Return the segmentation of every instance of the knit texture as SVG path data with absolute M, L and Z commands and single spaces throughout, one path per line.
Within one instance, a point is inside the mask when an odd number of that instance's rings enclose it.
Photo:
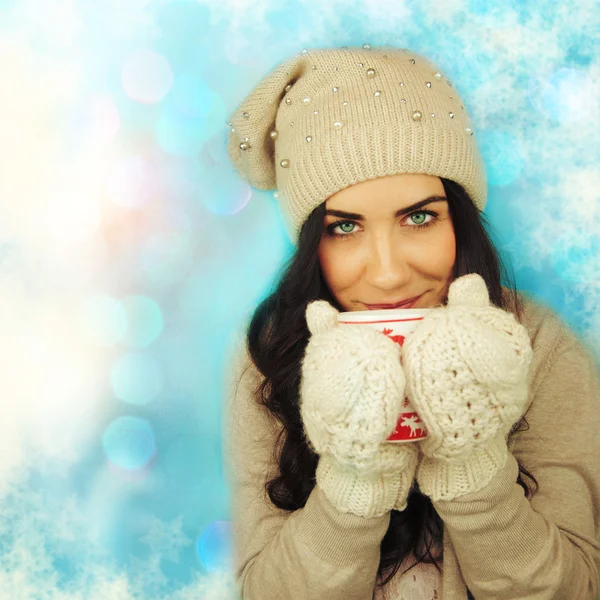
M 485 170 L 473 133 L 474 129 L 460 96 L 445 75 L 429 59 L 405 49 L 384 46 L 380 48 L 331 48 L 306 51 L 283 62 L 266 75 L 243 101 L 231 116 L 227 147 L 232 163 L 242 178 L 263 191 L 278 188 L 278 198 L 285 228 L 293 243 L 297 244 L 301 226 L 312 211 L 334 193 L 352 184 L 382 176 L 404 173 L 423 173 L 448 178 L 462 185 L 482 212 L 488 195 Z
M 387 462 L 394 465 L 393 470 L 383 471 L 375 470 L 369 473 L 360 473 L 351 468 L 343 467 L 332 455 L 324 454 L 320 457 L 316 472 L 316 480 L 328 499 L 340 512 L 351 513 L 368 518 L 381 516 L 392 509 L 401 511 L 406 509 L 408 494 L 412 485 L 418 460 L 418 452 L 413 443 L 408 449 L 400 445 L 390 443 L 381 447 L 381 453 L 388 453 Z
M 300 409 L 307 440 L 320 457 L 315 480 L 332 504 L 341 511 L 367 517 L 379 516 L 393 509 L 404 510 L 408 493 L 413 482 L 418 456 L 418 448 L 415 443 L 396 444 L 385 441 L 396 425 L 405 393 L 405 378 L 400 359 L 400 346 L 374 329 L 338 323 L 338 311 L 323 299 L 309 304 L 306 311 L 307 324 L 311 334 L 303 359 L 300 389 Z
M 510 429 L 523 415 L 528 399 L 527 375 L 533 353 L 527 331 L 512 314 L 491 305 L 485 281 L 478 274 L 470 274 L 454 281 L 450 286 L 447 305 L 431 311 L 405 341 L 402 349 L 403 365 L 407 380 L 407 395 L 427 427 L 428 437 L 419 443 L 424 456 L 418 468 L 417 479 L 421 490 L 435 500 L 448 500 L 482 489 L 505 464 L 508 452 L 506 442 Z
M 482 490 L 447 502 L 439 500 L 434 507 L 443 520 L 443 548 L 434 543 L 433 554 L 443 551 L 443 582 L 437 595 L 444 600 L 467 600 L 466 582 L 476 599 L 508 600 L 540 598 L 591 600 L 597 596 L 600 554 L 600 378 L 592 356 L 550 309 L 520 293 L 523 304 L 523 322 L 533 343 L 534 355 L 529 375 L 528 427 L 510 433 L 506 464 Z M 266 379 L 251 360 L 245 341 L 245 330 L 239 329 L 241 344 L 230 345 L 223 371 L 227 383 L 224 389 L 223 422 L 224 473 L 230 488 L 234 571 L 243 600 L 313 600 L 361 600 L 372 598 L 381 557 L 381 544 L 390 523 L 390 513 L 371 520 L 340 511 L 332 505 L 318 485 L 314 487 L 302 509 L 291 511 L 275 506 L 265 492 L 265 483 L 278 473 L 278 449 L 285 431 L 284 426 L 264 405 L 256 387 Z M 420 565 L 403 574 L 416 558 L 411 553 L 387 586 L 375 590 L 374 600 L 398 600 L 411 594 L 426 566 L 436 573 L 432 565 Z M 528 500 L 517 482 L 518 468 L 515 457 L 535 475 L 541 490 Z M 511 290 L 502 290 L 508 302 Z

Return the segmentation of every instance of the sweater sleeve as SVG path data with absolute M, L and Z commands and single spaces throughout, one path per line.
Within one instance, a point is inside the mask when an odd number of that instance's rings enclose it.
M 255 399 L 255 390 L 262 377 L 238 341 L 233 366 L 227 372 L 226 400 L 223 423 L 226 474 L 231 494 L 231 512 L 234 552 L 234 573 L 241 600 L 305 600 L 319 598 L 331 600 L 372 600 L 380 556 L 380 543 L 388 528 L 390 513 L 371 519 L 338 512 L 329 502 L 318 487 L 314 487 L 304 506 L 292 512 L 280 509 L 273 505 L 265 491 L 265 482 L 277 472 L 276 454 L 281 426 Z
M 476 600 L 484 598 L 534 600 L 594 600 L 598 591 L 598 577 L 600 564 L 600 379 L 591 354 L 562 322 L 554 320 L 560 334 L 553 336 L 553 343 L 538 348 L 539 371 L 526 415 L 529 429 L 515 434 L 509 441 L 510 452 L 506 465 L 483 490 L 452 501 L 437 501 L 434 506 L 443 520 L 458 559 L 463 577 Z M 539 490 L 530 500 L 526 499 L 523 488 L 516 483 L 518 472 L 517 459 L 538 481 Z

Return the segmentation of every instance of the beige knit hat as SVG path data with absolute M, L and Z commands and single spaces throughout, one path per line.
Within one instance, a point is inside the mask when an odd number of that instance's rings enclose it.
M 422 173 L 448 178 L 462 185 L 481 212 L 485 208 L 487 193 L 485 168 L 473 135 L 473 127 L 459 95 L 450 82 L 428 59 L 407 50 L 388 46 L 376 48 L 365 46 L 306 50 L 282 63 L 265 76 L 231 116 L 227 147 L 232 163 L 242 178 L 255 187 L 264 190 L 277 189 L 284 224 L 291 241 L 297 245 L 300 229 L 312 211 L 334 193 L 352 184 L 382 176 L 404 173 Z

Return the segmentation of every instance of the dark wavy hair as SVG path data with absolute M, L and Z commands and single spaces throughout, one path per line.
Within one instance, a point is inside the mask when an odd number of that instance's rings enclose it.
M 304 435 L 299 406 L 299 387 L 301 375 L 301 361 L 310 335 L 305 318 L 306 305 L 317 299 L 325 299 L 340 311 L 344 310 L 332 295 L 322 276 L 318 255 L 318 248 L 323 232 L 325 203 L 321 203 L 309 216 L 301 230 L 296 251 L 283 266 L 269 295 L 257 306 L 248 325 L 246 339 L 249 354 L 264 378 L 256 390 L 256 400 L 274 415 L 283 425 L 273 451 L 278 470 L 276 474 L 265 474 L 265 491 L 273 505 L 286 511 L 294 511 L 304 506 L 315 485 L 315 474 L 318 457 L 310 448 Z M 486 230 L 490 226 L 461 185 L 441 177 L 447 197 L 456 239 L 456 259 L 453 274 L 455 278 L 471 273 L 478 273 L 486 281 L 491 301 L 495 306 L 514 313 L 522 323 L 522 305 L 515 286 L 500 258 Z M 392 511 L 389 526 L 380 546 L 380 562 L 377 575 L 377 586 L 384 586 L 396 573 L 411 551 L 416 559 L 405 572 L 420 562 L 433 563 L 440 572 L 441 554 L 435 555 L 435 548 L 442 548 L 443 524 L 429 497 L 420 492 L 415 481 L 405 511 Z M 518 480 L 528 499 L 537 492 L 538 483 L 520 462 Z M 511 434 L 529 428 L 524 418 L 512 428 Z M 512 284 L 504 289 L 501 283 L 502 276 Z

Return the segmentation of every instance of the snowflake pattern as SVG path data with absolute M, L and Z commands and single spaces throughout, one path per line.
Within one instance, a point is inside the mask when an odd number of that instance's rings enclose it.
M 159 552 L 162 558 L 176 563 L 179 559 L 180 550 L 193 542 L 183 534 L 183 518 L 180 514 L 180 516 L 168 523 L 153 516 L 148 518 L 149 525 L 146 534 L 140 538 L 140 541 L 149 545 L 153 552 Z

